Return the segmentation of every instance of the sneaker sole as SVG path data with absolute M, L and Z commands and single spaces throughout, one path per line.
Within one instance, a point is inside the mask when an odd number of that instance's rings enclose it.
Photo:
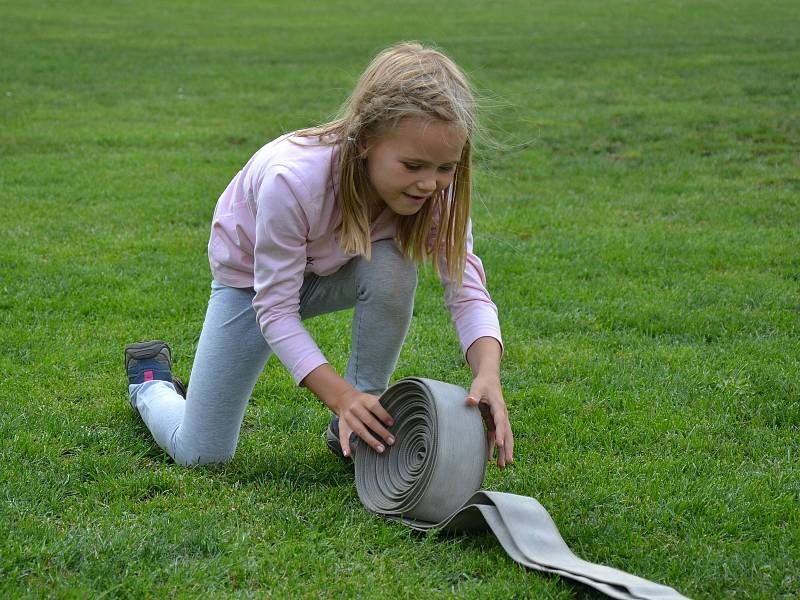
M 166 342 L 159 340 L 151 340 L 128 345 L 125 349 L 125 367 L 127 371 L 130 360 L 141 360 L 155 357 L 165 348 L 167 352 L 167 358 L 170 371 L 172 370 L 171 353 L 171 348 Z M 173 374 L 172 377 L 172 382 L 175 387 L 177 392 L 185 399 L 187 395 L 187 386 Z
M 141 360 L 154 357 L 164 348 L 166 348 L 170 367 L 171 369 L 171 350 L 168 344 L 162 341 L 155 340 L 136 343 L 126 346 L 125 350 L 126 362 L 126 370 L 131 359 Z

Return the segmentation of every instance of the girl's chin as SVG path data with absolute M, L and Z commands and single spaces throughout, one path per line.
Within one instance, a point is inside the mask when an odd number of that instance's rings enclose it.
M 404 206 L 391 206 L 390 204 L 390 209 L 396 214 L 402 216 L 408 216 L 416 214 L 421 210 L 423 204 L 417 205 L 413 205 L 407 204 Z

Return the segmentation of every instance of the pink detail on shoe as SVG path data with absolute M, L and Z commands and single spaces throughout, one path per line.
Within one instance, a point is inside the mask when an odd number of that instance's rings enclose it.
M 154 373 L 152 370 L 148 370 L 144 372 L 144 380 L 145 382 L 154 380 Z

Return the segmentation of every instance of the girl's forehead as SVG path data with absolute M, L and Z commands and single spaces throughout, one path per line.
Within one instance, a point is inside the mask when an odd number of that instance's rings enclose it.
M 382 136 L 381 142 L 391 145 L 394 151 L 407 156 L 403 157 L 442 163 L 457 162 L 460 158 L 467 136 L 463 129 L 456 124 L 434 119 L 427 119 L 419 117 L 405 117 L 397 125 Z

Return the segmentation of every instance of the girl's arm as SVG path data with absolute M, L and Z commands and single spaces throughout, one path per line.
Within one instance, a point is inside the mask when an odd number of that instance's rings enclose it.
M 487 434 L 489 445 L 489 459 L 493 456 L 495 445 L 497 448 L 497 466 L 502 469 L 508 464 L 513 463 L 513 451 L 514 441 L 500 382 L 500 363 L 502 348 L 497 339 L 487 336 L 478 338 L 468 349 L 466 357 L 473 373 L 473 381 L 466 401 L 468 405 L 479 407 L 487 427 Z
M 393 420 L 389 414 L 381 405 L 377 396 L 360 392 L 340 376 L 329 364 L 325 363 L 314 369 L 300 383 L 318 396 L 322 402 L 339 416 L 339 436 L 343 454 L 350 457 L 350 436 L 353 431 L 377 452 L 384 452 L 384 447 L 380 441 L 373 436 L 371 432 L 375 433 L 390 445 L 394 443 L 394 438 L 384 426 L 393 426 Z
M 513 462 L 513 438 L 500 382 L 500 360 L 503 351 L 496 307 L 492 301 L 486 288 L 486 279 L 481 260 L 473 253 L 472 225 L 470 220 L 467 227 L 466 248 L 467 254 L 462 286 L 458 287 L 447 276 L 446 261 L 440 264 L 439 272 L 445 291 L 445 301 L 451 314 L 461 345 L 474 376 L 467 404 L 479 406 L 486 425 L 490 459 L 497 445 L 497 463 L 500 469 Z
M 340 441 L 345 455 L 350 455 L 350 434 L 354 432 L 379 453 L 384 449 L 376 435 L 391 445 L 394 440 L 380 421 L 391 425 L 391 418 L 379 403 L 377 397 L 359 392 L 339 376 L 329 364 L 301 321 L 299 293 L 302 286 L 307 258 L 307 239 L 312 228 L 320 224 L 315 220 L 319 209 L 310 199 L 318 197 L 289 166 L 278 164 L 269 167 L 260 177 L 257 195 L 254 254 L 254 288 L 256 292 L 253 304 L 260 327 L 267 343 L 291 373 L 296 382 L 308 388 L 340 417 Z M 312 185 L 312 189 L 319 189 L 319 185 Z

